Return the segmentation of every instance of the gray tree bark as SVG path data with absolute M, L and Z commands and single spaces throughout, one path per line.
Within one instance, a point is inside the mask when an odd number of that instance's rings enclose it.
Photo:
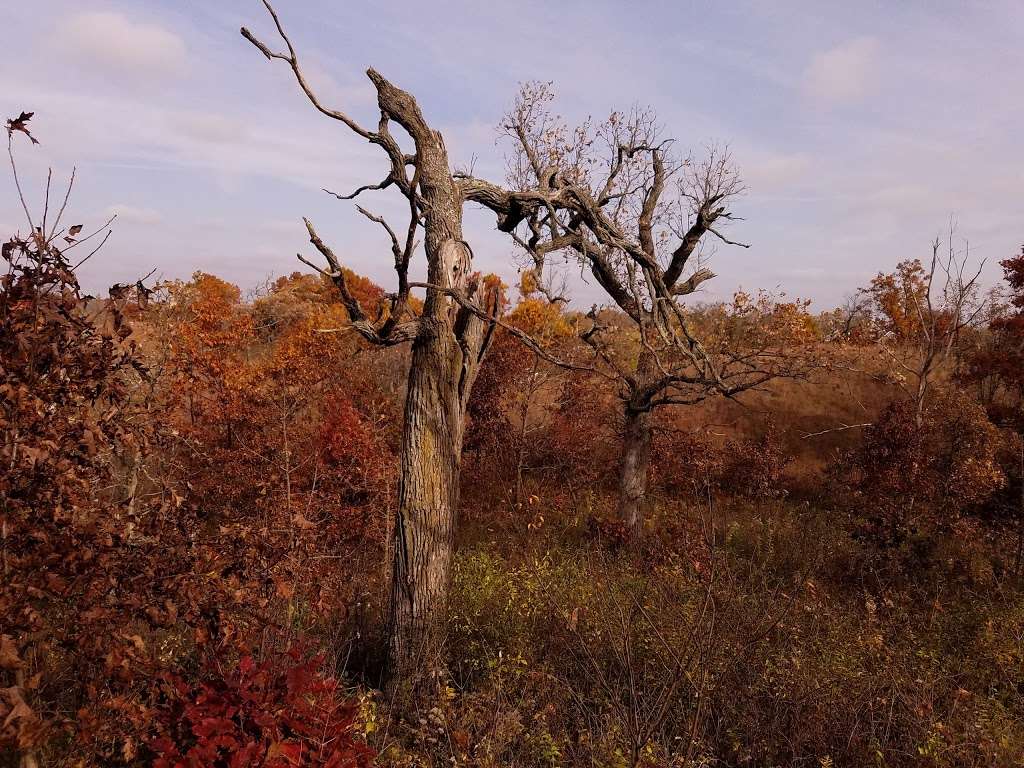
M 445 604 L 454 539 L 454 519 L 458 505 L 458 481 L 464 416 L 450 369 L 453 341 L 444 323 L 430 323 L 414 341 L 404 416 L 398 508 L 394 529 L 392 579 L 389 609 L 390 640 L 389 653 L 390 677 L 403 676 L 408 667 L 432 666 L 440 649 L 438 632 Z
M 459 321 L 453 326 L 444 315 L 425 320 L 414 342 L 404 414 L 398 506 L 393 535 L 393 562 L 389 606 L 388 677 L 393 681 L 414 683 L 418 673 L 432 673 L 438 666 L 443 647 L 443 629 L 454 544 L 455 522 L 459 504 L 459 484 L 464 426 L 468 399 L 486 343 L 486 325 L 477 318 L 451 313 Z
M 625 530 L 627 537 L 634 542 L 642 537 L 645 514 L 648 504 L 648 483 L 651 443 L 650 411 L 633 411 L 627 403 L 625 414 L 625 422 L 623 438 L 623 451 L 620 470 L 618 510 L 619 519 Z
M 619 474 L 618 518 L 629 541 L 635 543 L 642 539 L 646 513 L 650 507 L 648 496 L 651 448 L 652 392 L 652 383 L 656 378 L 656 358 L 645 346 L 638 353 L 636 369 L 628 381 L 630 395 L 623 400 L 623 413 L 622 450 Z

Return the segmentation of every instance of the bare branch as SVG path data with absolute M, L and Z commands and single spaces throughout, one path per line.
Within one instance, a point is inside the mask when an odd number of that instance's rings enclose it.
M 75 181 L 77 168 L 73 167 L 64 198 L 53 224 L 50 240 L 54 240 L 60 233 L 59 226 L 69 200 Z
M 739 246 L 745 248 L 751 248 L 750 244 L 740 242 L 731 240 L 712 227 L 708 227 L 707 231 L 716 236 L 725 243 L 729 245 Z
M 865 428 L 873 426 L 873 422 L 864 422 L 866 423 L 848 424 L 844 423 L 837 427 L 832 428 L 810 433 L 805 433 L 801 435 L 801 439 L 807 439 L 832 433 L 844 431 L 852 429 Z
M 344 272 L 332 249 L 324 243 L 316 231 L 311 221 L 307 218 L 303 218 L 309 237 L 310 241 L 326 260 L 329 267 L 329 272 L 318 270 L 332 279 L 341 294 L 343 302 L 354 324 L 366 320 L 366 315 L 360 303 L 349 290 Z M 306 264 L 312 266 L 308 261 L 300 256 L 300 260 Z
M 18 195 L 29 226 L 30 232 L 35 233 L 35 226 L 21 187 L 16 164 L 13 153 L 13 131 L 8 127 L 8 153 L 13 176 Z
M 117 217 L 117 214 L 114 214 L 99 228 L 88 235 L 82 238 L 76 240 L 63 249 L 64 254 L 65 253 L 87 242 L 104 230 L 108 228 Z
M 692 294 L 699 288 L 701 284 L 716 277 L 715 273 L 705 267 L 698 270 L 686 280 L 672 287 L 671 291 L 674 296 L 679 296 Z
M 377 191 L 387 189 L 393 182 L 393 177 L 390 175 L 381 182 L 377 184 L 371 184 L 360 186 L 353 192 L 347 195 L 343 195 L 325 188 L 322 188 L 323 191 L 335 197 L 340 200 L 352 200 L 364 191 Z
M 73 264 L 72 271 L 77 270 L 80 266 L 86 262 L 102 248 L 112 234 L 112 230 L 108 230 L 99 244 L 86 256 L 74 265 Z
M 392 250 L 395 257 L 396 261 L 401 260 L 402 256 L 402 251 L 396 234 L 389 224 L 381 217 L 372 213 L 361 206 L 357 205 L 356 208 L 366 218 L 378 224 L 385 229 L 391 240 L 392 244 Z
M 299 65 L 295 50 L 281 23 L 277 14 L 268 0 L 263 0 L 264 5 L 272 18 L 279 34 L 288 49 L 287 54 L 273 52 L 263 43 L 259 40 L 245 27 L 240 28 L 241 35 L 256 47 L 268 60 L 279 59 L 289 64 L 300 87 L 314 107 L 323 114 L 331 118 L 342 122 L 357 134 L 368 140 L 373 140 L 373 133 L 363 128 L 347 115 L 341 111 L 325 107 L 308 83 Z

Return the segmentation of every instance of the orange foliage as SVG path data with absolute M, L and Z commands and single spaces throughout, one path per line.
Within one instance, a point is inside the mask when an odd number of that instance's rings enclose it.
M 525 297 L 516 305 L 507 318 L 509 323 L 538 341 L 545 344 L 560 339 L 565 339 L 571 336 L 575 330 L 559 304 L 553 304 L 544 299 Z
M 893 273 L 878 273 L 864 293 L 870 298 L 875 319 L 879 332 L 890 335 L 900 341 L 907 341 L 918 337 L 922 331 L 921 312 L 927 298 L 927 276 L 919 259 L 901 261 Z

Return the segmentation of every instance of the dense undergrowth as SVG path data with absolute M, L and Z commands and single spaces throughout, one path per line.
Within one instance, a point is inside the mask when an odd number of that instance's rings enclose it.
M 904 551 L 888 553 L 882 562 L 854 540 L 836 513 L 801 504 L 722 500 L 711 509 L 691 505 L 673 510 L 673 533 L 638 560 L 633 553 L 611 554 L 591 542 L 567 547 L 560 531 L 515 554 L 499 554 L 481 544 L 460 553 L 450 628 L 450 690 L 429 724 L 410 728 L 404 740 L 384 750 L 384 756 L 413 764 L 427 743 L 434 765 L 453 758 L 482 765 L 633 765 L 636 757 L 650 765 L 1013 765 L 1020 759 L 1024 618 L 1019 583 L 996 579 L 1006 557 L 951 537 L 924 556 Z M 914 558 L 913 579 L 887 579 L 899 557 Z

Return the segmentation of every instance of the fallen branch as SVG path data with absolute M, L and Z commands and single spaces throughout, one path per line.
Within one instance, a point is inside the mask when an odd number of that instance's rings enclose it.
M 802 435 L 802 439 L 807 439 L 835 432 L 845 431 L 850 429 L 863 428 L 873 426 L 873 422 L 865 422 L 867 423 L 849 424 L 843 424 L 837 427 L 832 428 L 811 433 L 806 433 Z

